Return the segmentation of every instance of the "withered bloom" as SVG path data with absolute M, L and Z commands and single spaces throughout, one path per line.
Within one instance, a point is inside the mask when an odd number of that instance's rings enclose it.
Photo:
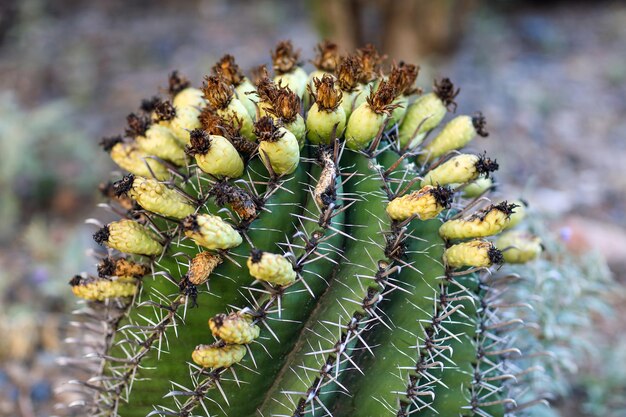
M 206 76 L 202 89 L 205 98 L 208 102 L 210 106 L 217 110 L 226 108 L 234 96 L 234 91 L 232 85 L 229 84 L 225 78 L 220 75 L 215 75 L 211 76 Z
M 343 91 L 350 92 L 354 91 L 359 84 L 359 81 L 362 77 L 362 70 L 359 59 L 356 55 L 350 55 L 342 60 L 337 70 L 337 78 L 339 86 Z
M 181 91 L 189 87 L 191 83 L 186 77 L 182 76 L 175 69 L 170 75 L 168 79 L 168 91 L 173 97 Z
M 144 116 L 140 116 L 134 113 L 132 113 L 127 116 L 127 128 L 125 129 L 125 133 L 126 137 L 134 138 L 138 136 L 144 136 L 150 124 L 148 117 Z
M 240 134 L 241 122 L 237 120 L 234 122 L 227 120 L 220 116 L 211 108 L 207 107 L 201 111 L 199 119 L 202 129 L 211 135 L 216 135 L 228 137 L 239 136 Z
M 236 63 L 234 58 L 231 54 L 226 54 L 212 67 L 212 71 L 214 75 L 220 75 L 229 83 L 235 87 L 239 86 L 244 79 L 244 74 Z
M 208 132 L 207 132 L 202 129 L 195 129 L 190 132 L 190 143 L 186 146 L 185 151 L 188 155 L 192 156 L 197 155 L 206 155 L 211 148 L 211 144 L 212 140 Z
M 325 40 L 316 45 L 316 57 L 311 62 L 315 65 L 317 69 L 334 73 L 337 68 L 339 64 L 340 58 L 337 44 L 334 43 L 327 40 Z
M 379 54 L 374 45 L 368 43 L 365 47 L 357 49 L 357 56 L 361 69 L 361 75 L 359 80 L 362 84 L 366 84 L 374 80 L 378 77 L 382 63 L 386 57 Z
M 261 102 L 272 103 L 275 95 L 278 88 L 274 82 L 270 77 L 266 75 L 258 79 L 256 83 L 257 93 Z
M 159 121 L 170 121 L 176 117 L 176 111 L 171 101 L 167 100 L 163 101 L 159 100 L 156 104 L 154 108 L 155 114 Z
M 256 86 L 261 80 L 265 78 L 269 78 L 269 72 L 266 65 L 262 64 L 252 68 L 251 71 L 251 80 L 252 84 Z
M 315 87 L 315 91 L 308 85 L 309 92 L 314 99 L 320 110 L 331 112 L 335 110 L 341 103 L 343 95 L 341 89 L 335 87 L 335 80 L 333 76 L 327 74 L 322 77 L 322 79 L 314 78 L 313 80 Z
M 254 133 L 257 137 L 259 141 L 263 141 L 274 142 L 280 139 L 285 134 L 284 130 L 282 133 L 279 129 L 280 126 L 278 122 L 276 123 L 270 116 L 266 116 L 259 119 L 254 125 Z
M 300 51 L 294 50 L 292 42 L 288 40 L 279 42 L 275 49 L 271 53 L 274 71 L 279 75 L 291 72 L 294 68 L 299 65 L 299 59 Z
M 434 90 L 435 94 L 439 97 L 449 111 L 453 109 L 455 112 L 457 105 L 455 101 L 456 96 L 460 93 L 460 88 L 455 89 L 454 85 L 449 78 L 443 78 L 440 82 L 434 81 Z
M 375 113 L 380 114 L 385 113 L 389 114 L 394 109 L 399 106 L 396 104 L 392 104 L 397 96 L 397 93 L 395 87 L 390 80 L 382 80 L 375 91 L 372 91 L 366 99 L 369 106 Z
M 278 118 L 282 119 L 283 122 L 287 124 L 295 121 L 300 111 L 300 99 L 289 87 L 285 86 L 285 87 L 280 86 L 274 89 L 270 98 L 271 108 L 267 108 L 266 111 Z
M 407 64 L 401 61 L 398 65 L 393 65 L 388 79 L 395 88 L 398 95 L 403 95 L 408 96 L 419 91 L 414 85 L 419 72 L 419 67 L 411 64 Z

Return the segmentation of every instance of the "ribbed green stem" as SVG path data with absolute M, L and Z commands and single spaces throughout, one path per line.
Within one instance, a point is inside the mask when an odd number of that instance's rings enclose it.
M 444 245 L 437 232 L 441 223 L 438 219 L 422 222 L 415 219 L 408 227 L 408 232 L 414 237 L 407 240 L 406 265 L 398 276 L 398 283 L 409 292 L 398 290 L 393 292 L 382 307 L 391 327 L 380 326 L 370 334 L 366 341 L 373 351 L 373 355 L 364 349 L 360 354 L 358 364 L 367 375 L 375 375 L 375 378 L 364 378 L 352 373 L 346 382 L 346 386 L 352 392 L 352 397 L 342 396 L 336 407 L 335 417 L 354 416 L 370 417 L 395 416 L 399 407 L 399 401 L 410 402 L 405 395 L 410 376 L 415 374 L 414 369 L 418 358 L 416 346 L 424 344 L 424 330 L 434 313 L 435 302 L 439 297 L 439 286 L 445 271 L 441 261 Z
M 245 301 L 241 289 L 254 280 L 249 274 L 244 262 L 252 249 L 244 239 L 244 243 L 230 251 L 229 255 L 242 266 L 226 259 L 213 273 L 209 286 L 210 293 L 201 292 L 198 297 L 199 308 L 188 309 L 184 322 L 184 327 L 179 327 L 174 338 L 174 327 L 167 329 L 165 333 L 172 344 L 168 347 L 167 340 L 163 337 L 161 348 L 168 352 L 167 357 L 163 356 L 159 360 L 155 351 L 151 352 L 141 363 L 141 370 L 134 377 L 133 390 L 142 394 L 133 395 L 130 402 L 121 406 L 119 413 L 125 417 L 142 417 L 154 409 L 155 403 L 174 408 L 173 399 L 162 400 L 163 396 L 171 389 L 171 381 L 181 382 L 188 380 L 189 370 L 184 364 L 190 360 L 191 353 L 197 344 L 211 343 L 213 339 L 208 328 L 207 320 L 214 315 L 228 310 L 230 305 L 243 305 Z M 281 216 L 263 213 L 253 223 L 247 235 L 259 248 L 274 248 L 276 242 L 282 241 L 285 235 L 293 234 L 293 222 L 284 220 L 295 214 L 300 213 L 305 192 L 301 183 L 306 181 L 306 168 L 303 163 L 294 174 L 284 182 L 282 186 L 292 192 L 285 191 L 274 193 L 267 203 L 266 208 L 280 207 Z M 154 294 L 158 292 L 165 294 L 175 293 L 179 290 L 162 277 L 157 277 L 144 285 L 143 294 Z M 147 325 L 140 315 L 154 318 L 154 308 L 147 306 L 133 310 L 129 318 L 131 322 Z M 171 260 L 170 267 L 161 262 L 171 275 L 180 279 L 178 266 Z M 181 247 L 173 242 L 167 253 L 174 253 L 180 251 Z M 264 172 L 264 168 L 257 162 L 254 168 L 259 173 Z M 183 245 L 195 247 L 193 243 L 186 239 Z M 212 392 L 208 397 L 219 398 L 220 394 Z M 124 354 L 120 350 L 115 349 L 113 353 Z M 267 178 L 257 177 L 259 181 Z

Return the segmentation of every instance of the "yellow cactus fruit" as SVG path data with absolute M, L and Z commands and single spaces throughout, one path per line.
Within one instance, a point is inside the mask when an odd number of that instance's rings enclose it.
M 402 147 L 413 148 L 422 143 L 427 133 L 438 126 L 445 116 L 446 112 L 451 108 L 456 108 L 455 98 L 459 92 L 448 78 L 443 78 L 439 83 L 435 82 L 434 91 L 431 93 L 423 95 L 408 107 L 402 123 L 399 128 L 399 140 Z
M 242 237 L 231 225 L 218 216 L 206 214 L 188 216 L 183 222 L 183 226 L 185 235 L 193 240 L 199 245 L 212 250 L 217 249 L 226 250 L 237 246 L 242 243 Z
M 189 155 L 194 155 L 199 168 L 203 171 L 219 179 L 226 178 L 237 178 L 243 175 L 244 169 L 243 160 L 231 142 L 223 136 L 215 135 L 209 135 L 205 130 L 199 129 L 195 129 L 190 134 L 190 145 L 187 146 L 186 151 Z
M 335 78 L 330 75 L 325 75 L 320 79 L 315 77 L 313 80 L 314 87 L 309 87 L 309 94 L 315 102 L 307 114 L 306 125 L 308 130 L 307 137 L 313 144 L 330 144 L 334 130 L 336 138 L 342 135 L 346 122 L 346 117 L 343 109 L 340 105 L 343 95 L 342 91 L 335 86 Z
M 495 264 L 501 264 L 503 260 L 502 252 L 495 247 L 491 242 L 485 240 L 477 239 L 451 246 L 445 250 L 443 257 L 445 264 L 450 268 L 475 267 L 488 267 Z
M 510 221 L 510 217 L 518 205 L 514 204 L 510 204 L 505 201 L 499 204 L 490 206 L 482 210 L 475 213 L 467 219 L 460 219 L 450 220 L 443 223 L 439 230 L 440 236 L 446 239 L 461 239 L 483 237 L 491 236 L 500 233 L 507 226 Z
M 93 235 L 95 241 L 99 244 L 104 244 L 109 247 L 125 253 L 152 256 L 162 253 L 163 247 L 158 241 L 156 234 L 146 227 L 132 220 L 127 219 L 123 219 L 118 221 L 112 222 L 102 228 Z
M 187 275 L 189 282 L 195 285 L 202 285 L 207 281 L 213 271 L 222 261 L 222 257 L 216 254 L 204 251 L 199 253 L 191 260 Z
M 140 148 L 150 155 L 158 157 L 164 160 L 169 161 L 179 166 L 185 165 L 186 158 L 184 149 L 169 127 L 156 124 L 152 124 L 145 132 L 145 136 L 137 136 L 135 139 Z
M 543 247 L 540 238 L 525 231 L 512 230 L 514 231 L 508 231 L 499 236 L 496 242 L 497 246 L 502 249 L 503 258 L 505 262 L 513 264 L 520 264 L 528 262 L 535 259 L 541 254 Z
M 402 221 L 414 216 L 418 219 L 422 220 L 426 220 L 434 218 L 443 210 L 449 207 L 452 199 L 452 191 L 446 187 L 428 185 L 417 191 L 411 193 L 391 200 L 387 206 L 386 210 L 391 219 L 397 221 Z
M 348 121 L 345 134 L 346 144 L 350 149 L 357 150 L 365 148 L 379 133 L 386 119 L 397 106 L 392 102 L 398 96 L 394 85 L 387 81 L 381 81 L 377 89 L 373 91 L 367 96 L 366 101 L 354 110 Z
M 173 135 L 181 145 L 188 145 L 190 141 L 190 136 L 189 132 L 193 130 L 201 127 L 199 119 L 201 112 L 200 110 L 194 107 L 184 107 L 176 109 L 176 116 L 170 121 L 169 126 Z
M 106 257 L 99 263 L 97 268 L 99 276 L 103 278 L 112 276 L 123 277 L 134 277 L 139 278 L 149 273 L 149 269 L 146 265 L 123 258 L 116 259 L 111 257 Z
M 271 118 L 266 116 L 261 118 L 256 122 L 254 131 L 260 142 L 259 149 L 259 154 L 266 166 L 271 166 L 272 171 L 277 175 L 284 175 L 292 173 L 296 170 L 300 159 L 300 150 L 298 142 L 295 136 L 283 127 L 278 127 Z
M 198 345 L 192 353 L 192 359 L 196 364 L 205 368 L 227 368 L 241 361 L 246 354 L 247 350 L 245 345 L 227 345 L 222 342 L 218 342 L 211 345 Z
M 173 102 L 174 107 L 178 109 L 188 108 L 190 107 L 201 108 L 206 105 L 206 100 L 204 99 L 202 91 L 199 89 L 190 87 L 181 91 L 174 97 Z
M 114 188 L 117 195 L 127 194 L 137 202 L 144 209 L 163 216 L 181 219 L 195 212 L 195 207 L 184 197 L 179 193 L 154 179 L 149 179 L 128 174 L 121 180 L 114 184 Z
M 121 168 L 136 175 L 144 177 L 153 177 L 159 180 L 164 180 L 169 177 L 169 173 L 166 167 L 154 159 L 142 150 L 139 147 L 135 142 L 128 143 L 123 141 L 121 137 L 104 138 L 101 143 L 105 151 L 109 152 L 112 160 Z
M 104 301 L 109 299 L 127 297 L 131 297 L 135 295 L 138 289 L 138 282 L 135 278 L 129 277 L 120 277 L 115 279 L 99 278 L 92 277 L 86 278 L 77 275 L 68 283 L 71 285 L 73 294 L 78 297 L 90 301 Z
M 495 185 L 493 179 L 490 177 L 480 177 L 475 180 L 463 188 L 462 193 L 463 198 L 474 198 L 479 196 L 485 193 L 489 190 L 495 189 Z M 454 188 L 456 186 L 451 186 Z
M 460 149 L 467 145 L 476 135 L 487 137 L 488 133 L 485 129 L 486 122 L 482 113 L 478 112 L 471 117 L 466 115 L 458 116 L 448 122 L 435 138 L 424 147 L 423 153 L 419 157 L 420 162 L 431 161 L 451 151 Z
M 251 276 L 259 280 L 265 281 L 275 285 L 284 286 L 291 284 L 297 279 L 297 273 L 293 268 L 293 264 L 284 256 L 254 249 L 248 259 L 247 264 Z
M 505 229 L 511 229 L 519 224 L 525 219 L 527 215 L 528 205 L 527 201 L 522 199 L 518 199 L 513 201 L 513 202 L 517 207 L 510 217 L 510 220 Z
M 219 314 L 209 319 L 209 327 L 213 335 L 218 338 L 229 344 L 247 344 L 258 338 L 260 331 L 260 327 L 254 324 L 251 316 L 247 314 L 235 313 L 229 314 Z
M 169 83 L 168 91 L 173 98 L 172 103 L 175 108 L 193 107 L 202 108 L 207 104 L 205 99 L 203 97 L 203 92 L 198 89 L 190 87 L 190 83 L 188 79 L 180 75 L 177 71 L 173 71 L 168 78 L 168 85 Z
M 447 185 L 455 183 L 465 183 L 477 179 L 480 175 L 489 176 L 490 173 L 498 169 L 498 165 L 496 161 L 486 157 L 485 155 L 463 154 L 451 158 L 428 172 L 422 181 L 422 185 Z
M 214 109 L 219 116 L 231 123 L 240 125 L 240 129 L 242 136 L 251 141 L 256 140 L 253 131 L 253 121 L 245 107 L 238 99 L 234 97 L 234 89 L 222 75 L 206 76 L 203 87 L 204 96 L 207 100 L 210 107 Z

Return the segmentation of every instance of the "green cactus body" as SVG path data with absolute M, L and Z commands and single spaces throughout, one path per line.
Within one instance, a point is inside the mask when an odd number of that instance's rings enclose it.
M 120 167 L 132 173 L 112 185 L 108 206 L 122 217 L 97 231 L 93 238 L 107 250 L 96 276 L 82 275 L 71 278 L 72 292 L 85 302 L 84 331 L 103 330 L 101 343 L 88 342 L 92 352 L 85 360 L 96 373 L 83 386 L 87 393 L 79 415 L 115 417 L 173 416 L 304 417 L 511 416 L 531 402 L 516 406 L 509 393 L 523 391 L 523 376 L 511 353 L 517 353 L 508 334 L 520 321 L 500 318 L 500 310 L 507 307 L 498 295 L 508 281 L 491 266 L 528 261 L 540 255 L 541 242 L 525 230 L 512 229 L 498 238 L 498 232 L 523 218 L 507 219 L 512 205 L 487 206 L 482 200 L 492 186 L 481 181 L 499 166 L 483 155 L 462 154 L 447 161 L 412 163 L 413 156 L 425 153 L 420 138 L 409 152 L 397 143 L 394 131 L 384 133 L 382 124 L 394 109 L 395 87 L 387 81 L 372 82 L 378 89 L 349 116 L 340 104 L 342 96 L 330 76 L 311 90 L 317 103 L 327 104 L 332 112 L 317 111 L 315 105 L 303 116 L 296 105 L 292 126 L 255 114 L 218 78 L 207 77 L 202 91 L 188 87 L 174 72 L 169 83 L 177 109 L 192 108 L 202 114 L 185 119 L 196 126 L 184 141 L 189 158 L 170 158 L 161 147 L 138 148 L 138 144 L 115 136 L 101 143 Z M 446 78 L 410 107 L 399 130 L 424 135 L 438 124 L 458 92 Z M 291 43 L 282 42 L 273 57 L 275 66 L 297 62 Z M 221 110 L 205 108 L 202 93 L 210 101 L 227 103 Z M 242 120 L 242 139 L 230 123 L 235 115 Z M 309 140 L 299 143 L 293 130 L 303 133 L 306 119 Z M 306 84 L 299 67 L 288 74 Z M 180 151 L 184 142 L 175 134 L 169 137 Z M 354 97 L 344 91 L 342 103 Z M 445 183 L 459 184 L 454 189 L 443 187 Z

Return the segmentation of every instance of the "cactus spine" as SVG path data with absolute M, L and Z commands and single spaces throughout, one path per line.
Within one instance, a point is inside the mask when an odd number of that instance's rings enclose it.
M 97 278 L 84 275 L 71 279 L 72 291 L 87 302 L 84 312 L 103 323 L 107 335 L 91 357 L 98 359 L 94 377 L 82 385 L 93 393 L 84 401 L 84 413 L 95 416 L 267 416 L 461 416 L 514 415 L 522 408 L 506 395 L 513 382 L 508 329 L 518 322 L 498 321 L 498 291 L 488 269 L 506 260 L 517 263 L 530 260 L 540 253 L 540 242 L 515 231 L 499 240 L 508 246 L 498 250 L 491 236 L 522 220 L 514 215 L 517 204 L 484 204 L 490 185 L 470 197 L 462 191 L 497 169 L 497 164 L 483 155 L 450 155 L 484 130 L 484 119 L 458 118 L 430 142 L 421 142 L 441 122 L 459 92 L 448 79 L 435 83 L 435 91 L 411 103 L 418 66 L 395 64 L 385 80 L 379 79 L 382 57 L 370 45 L 343 59 L 330 42 L 319 45 L 316 76 L 307 77 L 290 42 L 283 42 L 272 52 L 275 82 L 266 73 L 251 84 L 229 54 L 220 60 L 199 90 L 175 73 L 169 77 L 169 97 L 128 118 L 127 137 L 102 141 L 119 167 L 131 172 L 107 190 L 110 208 L 123 218 L 101 228 L 93 237 L 108 248 Z M 189 137 L 171 128 L 179 113 Z M 304 119 L 309 133 L 305 143 Z

